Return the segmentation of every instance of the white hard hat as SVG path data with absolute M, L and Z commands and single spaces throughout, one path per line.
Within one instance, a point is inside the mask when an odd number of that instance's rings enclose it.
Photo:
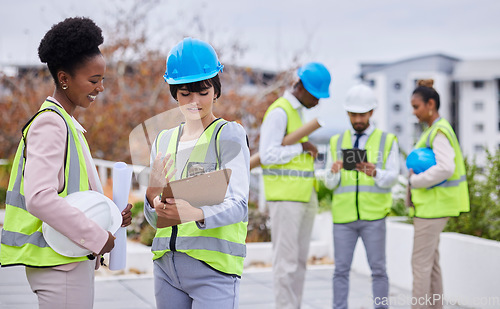
M 358 113 L 365 113 L 370 111 L 377 107 L 377 101 L 373 91 L 370 87 L 360 84 L 355 86 L 351 87 L 347 93 L 346 100 L 344 106 L 345 110 L 349 112 Z
M 110 199 L 104 195 L 98 192 L 89 190 L 77 192 L 70 194 L 64 198 L 71 206 L 76 208 L 83 212 L 87 217 L 97 223 L 99 226 L 113 234 L 119 229 L 122 223 L 122 216 L 116 204 Z M 93 253 L 89 250 L 81 247 L 46 223 L 44 221 L 42 228 L 43 235 L 46 241 L 52 249 L 63 256 L 74 257 L 82 257 Z

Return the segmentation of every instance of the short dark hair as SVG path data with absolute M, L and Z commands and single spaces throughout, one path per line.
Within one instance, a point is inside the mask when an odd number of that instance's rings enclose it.
M 433 80 L 419 80 L 417 83 L 417 88 L 413 91 L 412 95 L 416 94 L 420 95 L 425 104 L 427 104 L 431 98 L 434 100 L 436 105 L 436 110 L 439 110 L 440 104 L 440 98 L 438 93 L 433 87 Z
M 61 70 L 67 71 L 69 74 L 73 74 L 76 69 L 89 59 L 101 53 L 98 47 L 104 41 L 101 28 L 96 25 L 91 19 L 82 17 L 75 17 L 73 18 L 68 18 L 61 22 L 52 26 L 42 39 L 38 48 L 38 54 L 42 63 L 46 63 L 53 78 L 56 84 L 58 83 L 57 76 L 57 72 Z
M 173 98 L 177 100 L 177 93 L 180 88 L 186 87 L 189 92 L 199 92 L 208 89 L 213 86 L 216 98 L 219 98 L 221 94 L 221 84 L 219 74 L 209 79 L 204 80 L 190 83 L 182 84 L 169 84 L 170 92 Z

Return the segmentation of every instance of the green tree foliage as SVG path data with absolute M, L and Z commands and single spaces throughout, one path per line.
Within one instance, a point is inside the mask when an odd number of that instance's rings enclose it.
M 444 231 L 462 233 L 489 239 L 500 241 L 500 149 L 494 153 L 487 151 L 487 163 L 483 169 L 479 169 L 474 161 L 471 163 L 467 158 L 465 162 L 466 164 L 467 179 L 469 187 L 470 207 L 470 212 L 461 214 L 459 217 L 450 218 Z

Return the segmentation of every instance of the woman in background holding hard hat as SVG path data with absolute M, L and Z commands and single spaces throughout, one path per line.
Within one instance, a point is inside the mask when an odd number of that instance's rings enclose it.
M 193 38 L 185 38 L 170 51 L 167 60 L 167 68 L 164 78 L 169 85 L 171 94 L 178 103 L 186 122 L 177 127 L 160 132 L 153 145 L 151 153 L 151 170 L 150 182 L 146 195 L 144 211 L 148 221 L 155 228 L 158 216 L 168 219 L 171 223 L 164 227 L 158 227 L 152 246 L 154 265 L 154 279 L 157 308 L 238 308 L 239 286 L 246 249 L 245 245 L 248 217 L 249 171 L 249 152 L 245 130 L 241 125 L 213 116 L 213 105 L 222 93 L 219 75 L 223 68 L 213 48 L 207 43 Z M 169 198 L 163 204 L 159 198 L 163 186 L 170 180 L 185 178 L 199 172 L 208 172 L 225 168 L 231 169 L 232 173 L 224 201 L 220 204 L 195 208 L 185 200 Z
M 449 122 L 439 116 L 440 98 L 433 86 L 433 80 L 420 80 L 411 98 L 413 113 L 421 123 L 427 124 L 428 128 L 423 133 L 414 148 L 431 147 L 435 155 L 436 164 L 416 175 L 410 168 L 409 185 L 411 189 L 411 201 L 414 206 L 414 241 L 412 258 L 413 280 L 413 296 L 418 300 L 422 300 L 420 304 L 425 304 L 426 299 L 433 299 L 433 295 L 442 295 L 443 291 L 441 271 L 439 263 L 439 235 L 444 228 L 450 216 L 457 216 L 462 212 L 469 212 L 469 199 L 464 162 L 457 138 Z M 431 308 L 442 308 L 442 301 L 437 301 Z M 418 304 L 411 306 L 414 308 L 428 308 Z
M 98 47 L 103 41 L 101 30 L 92 20 L 85 18 L 68 18 L 52 27 L 43 38 L 38 49 L 40 60 L 47 64 L 56 86 L 54 93 L 45 100 L 39 111 L 23 128 L 23 136 L 14 159 L 6 201 L 6 212 L 1 241 L 0 262 L 2 266 L 25 265 L 27 277 L 32 290 L 38 296 L 39 308 L 78 308 L 87 309 L 93 307 L 94 293 L 94 270 L 99 264 L 95 256 L 109 252 L 113 247 L 115 238 L 111 233 L 89 218 L 79 209 L 70 205 L 65 197 L 81 191 L 93 190 L 103 192 L 90 152 L 83 135 L 85 131 L 72 115 L 77 107 L 88 108 L 103 89 L 103 80 L 106 67 L 104 59 Z M 49 246 L 42 231 L 42 222 L 47 224 L 92 254 L 74 257 L 61 255 Z M 118 225 L 128 226 L 131 220 L 129 204 Z M 107 216 L 104 221 L 110 223 L 111 218 Z

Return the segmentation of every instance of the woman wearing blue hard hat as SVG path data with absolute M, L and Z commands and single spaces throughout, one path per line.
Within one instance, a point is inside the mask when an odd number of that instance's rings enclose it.
M 170 50 L 167 60 L 167 68 L 164 77 L 169 86 L 171 94 L 178 103 L 185 120 L 180 126 L 160 132 L 154 142 L 151 152 L 151 173 L 145 201 L 145 214 L 149 223 L 157 229 L 152 246 L 154 265 L 154 279 L 157 308 L 237 308 L 238 304 L 240 278 L 246 253 L 245 243 L 248 217 L 249 171 L 249 150 L 245 131 L 241 125 L 218 118 L 213 113 L 213 105 L 222 93 L 219 75 L 223 68 L 213 48 L 207 43 L 196 39 L 185 38 Z M 168 181 L 184 178 L 203 172 L 209 172 L 226 168 L 232 171 L 224 200 L 221 204 L 195 207 L 185 200 L 168 197 L 164 203 L 158 197 Z M 160 224 L 159 217 L 168 223 Z
M 424 131 L 415 146 L 416 149 L 427 148 L 432 149 L 435 159 L 434 165 L 432 155 L 424 152 L 426 151 L 415 152 L 410 161 L 418 155 L 423 163 L 408 162 L 408 166 L 423 167 L 422 171 L 417 174 L 410 168 L 409 184 L 411 189 L 411 201 L 414 207 L 414 241 L 412 257 L 413 281 L 413 295 L 417 300 L 433 299 L 433 294 L 442 295 L 443 291 L 441 271 L 439 263 L 439 253 L 438 249 L 440 232 L 444 229 L 449 217 L 458 216 L 463 212 L 469 212 L 469 198 L 463 156 L 455 133 L 449 122 L 439 116 L 440 98 L 433 86 L 433 80 L 420 80 L 411 98 L 413 113 L 421 123 L 427 124 L 428 128 Z M 442 308 L 442 303 L 438 301 L 431 308 Z M 414 308 L 428 308 L 425 306 L 419 306 L 418 301 Z M 419 303 L 427 303 L 423 301 Z

